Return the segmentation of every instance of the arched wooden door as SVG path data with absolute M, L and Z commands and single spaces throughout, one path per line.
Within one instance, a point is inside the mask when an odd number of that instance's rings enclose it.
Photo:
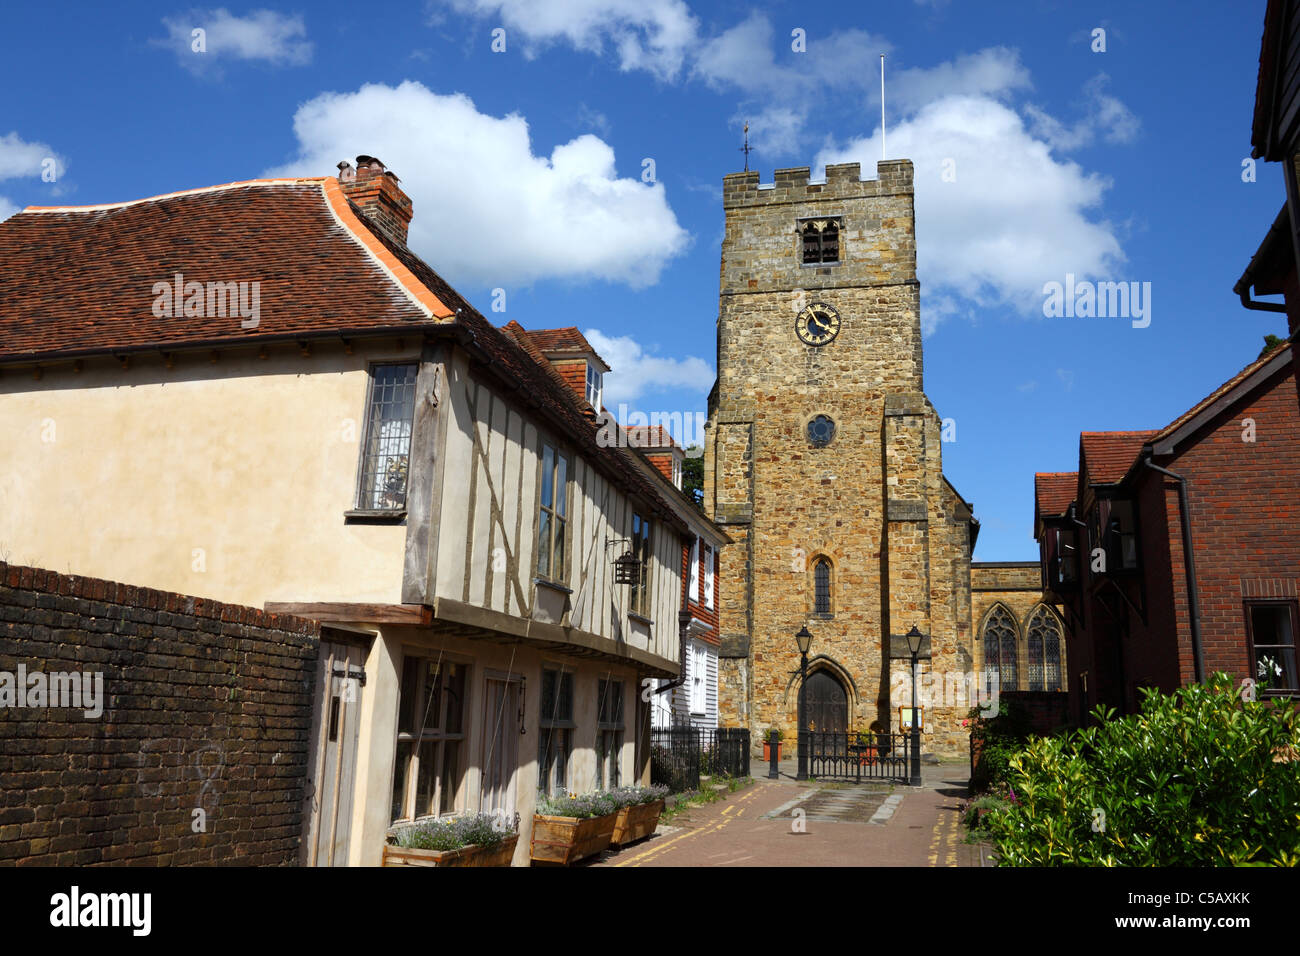
M 804 689 L 805 729 L 822 733 L 826 732 L 845 733 L 848 728 L 847 692 L 841 682 L 830 671 L 818 670 L 809 676 Z

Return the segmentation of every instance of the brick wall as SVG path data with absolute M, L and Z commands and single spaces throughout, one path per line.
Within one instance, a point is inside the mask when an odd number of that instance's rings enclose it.
M 302 825 L 315 666 L 319 637 L 319 623 L 193 597 L 0 563 L 0 673 L 102 672 L 102 715 L 91 717 L 81 708 L 0 706 L 0 863 L 80 865 L 104 863 L 277 865 L 295 862 Z M 205 831 L 197 832 L 197 810 L 203 810 Z

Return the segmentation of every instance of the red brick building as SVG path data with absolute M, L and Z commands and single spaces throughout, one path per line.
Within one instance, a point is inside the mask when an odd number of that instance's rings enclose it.
M 1261 694 L 1299 693 L 1296 664 L 1297 595 L 1300 591 L 1300 504 L 1294 492 L 1300 482 L 1300 416 L 1289 350 L 1277 349 L 1257 360 L 1166 427 L 1152 431 L 1082 433 L 1077 473 L 1036 474 L 1035 537 L 1039 541 L 1044 587 L 1061 606 L 1068 622 L 1069 688 L 1073 720 L 1081 723 L 1098 703 L 1129 713 L 1138 709 L 1142 686 L 1168 691 L 1220 671 L 1261 682 Z

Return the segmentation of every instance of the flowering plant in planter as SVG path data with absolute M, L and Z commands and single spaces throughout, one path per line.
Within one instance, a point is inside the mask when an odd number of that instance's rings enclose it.
M 475 813 L 449 819 L 430 820 L 398 828 L 390 832 L 384 852 L 384 865 L 473 866 L 509 865 L 518 838 L 517 821 L 507 821 L 498 815 Z
M 669 788 L 661 785 L 631 786 L 616 788 L 607 794 L 620 806 L 611 843 L 622 846 L 650 835 L 656 830 Z

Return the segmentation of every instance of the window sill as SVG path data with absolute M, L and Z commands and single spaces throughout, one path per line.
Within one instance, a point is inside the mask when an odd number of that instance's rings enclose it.
M 810 618 L 817 620 L 831 620 L 835 617 L 834 613 L 813 613 Z
M 802 268 L 816 269 L 817 268 L 827 268 L 837 266 L 843 264 L 843 260 L 836 260 L 838 261 L 830 262 L 812 263 L 804 262 L 800 264 Z
M 407 516 L 406 510 L 386 510 L 352 509 L 344 512 L 345 524 L 399 524 L 404 522 Z
M 640 614 L 633 612 L 628 612 L 628 616 L 630 620 L 649 626 L 653 626 L 653 620 Z
M 543 586 L 563 594 L 573 594 L 573 589 L 545 578 L 538 577 L 534 579 L 535 585 Z

